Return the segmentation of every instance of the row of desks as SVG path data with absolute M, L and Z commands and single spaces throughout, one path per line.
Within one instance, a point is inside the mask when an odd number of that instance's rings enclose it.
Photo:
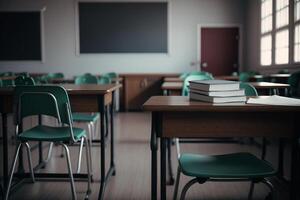
M 286 80 L 292 75 L 290 74 L 272 74 L 268 75 L 255 75 L 251 77 L 250 78 L 251 81 L 253 81 L 264 78 L 272 79 L 273 78 L 278 79 L 282 79 Z M 239 76 L 235 76 L 229 75 L 225 76 L 225 75 L 223 76 L 216 76 L 213 78 L 217 79 L 226 80 L 237 81 L 239 80 Z M 181 78 L 177 77 L 165 77 L 164 80 L 164 82 L 183 82 L 183 80 Z
M 112 105 L 114 101 L 114 92 L 122 86 L 120 84 L 92 85 L 84 85 L 62 84 L 61 86 L 67 90 L 69 96 L 72 112 L 100 112 L 100 118 L 104 119 L 105 111 L 109 108 L 111 118 L 108 120 L 110 124 L 110 133 L 111 137 L 110 150 L 110 166 L 108 170 L 105 169 L 105 161 L 107 160 L 105 157 L 105 127 L 104 120 L 100 120 L 100 128 L 101 134 L 100 138 L 101 142 L 100 167 L 101 181 L 99 193 L 99 199 L 103 199 L 104 194 L 105 186 L 110 177 L 116 173 L 115 169 L 114 154 L 114 115 L 113 117 L 114 110 Z M 3 149 L 3 171 L 4 187 L 7 188 L 8 178 L 8 167 L 10 163 L 8 163 L 8 141 L 7 120 L 7 116 L 9 113 L 13 113 L 13 103 L 14 87 L 7 87 L 5 88 L 0 88 L 0 112 L 2 116 Z M 50 174 L 51 179 L 57 176 L 61 177 L 59 174 Z M 45 177 L 45 174 L 40 174 L 40 177 Z M 39 178 L 39 174 L 36 174 L 36 177 Z M 76 178 L 76 173 L 73 177 Z M 68 176 L 64 177 L 68 179 Z

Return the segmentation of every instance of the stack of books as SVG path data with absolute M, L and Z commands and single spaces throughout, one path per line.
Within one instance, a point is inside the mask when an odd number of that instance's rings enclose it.
M 197 100 L 206 102 L 219 103 L 245 103 L 246 101 L 245 90 L 240 88 L 240 83 L 235 81 L 217 80 L 194 80 L 196 81 L 191 81 L 189 82 L 190 92 L 189 97 L 190 95 L 190 100 Z

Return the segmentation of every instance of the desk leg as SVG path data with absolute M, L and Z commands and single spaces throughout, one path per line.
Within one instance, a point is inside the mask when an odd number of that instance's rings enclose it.
M 6 190 L 8 182 L 8 147 L 7 124 L 7 115 L 6 113 L 2 113 L 2 125 L 3 143 L 3 173 L 4 187 L 4 191 Z
M 101 145 L 100 150 L 101 148 L 100 157 L 100 173 L 101 177 L 100 184 L 100 189 L 98 199 L 103 199 L 104 195 L 105 183 L 106 179 L 105 174 L 105 131 L 104 120 L 105 116 L 104 112 L 105 112 L 104 98 L 102 97 L 101 96 L 99 100 L 100 114 L 100 123 L 101 141 Z
M 116 172 L 114 158 L 114 119 L 115 103 L 115 92 L 113 92 L 112 95 L 112 105 L 110 107 L 110 124 L 111 140 L 111 157 L 110 168 L 113 170 L 112 175 L 115 176 Z
M 156 120 L 156 114 L 154 113 L 152 113 L 151 133 L 150 150 L 151 148 L 151 198 L 152 200 L 156 200 L 157 198 L 157 142 L 156 129 L 157 125 Z
M 166 200 L 166 147 L 167 139 L 166 139 L 162 137 L 160 138 L 161 146 L 161 200 Z

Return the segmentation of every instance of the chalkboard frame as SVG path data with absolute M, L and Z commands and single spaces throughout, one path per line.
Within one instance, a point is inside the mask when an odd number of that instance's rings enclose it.
M 35 13 L 39 13 L 40 17 L 39 21 L 40 23 L 40 59 L 0 59 L 0 63 L 4 63 L 2 62 L 9 63 L 17 63 L 21 62 L 32 63 L 45 63 L 45 40 L 44 21 L 44 12 L 46 11 L 46 7 L 41 8 L 43 9 L 37 10 L 4 10 L 0 9 L 0 12 L 13 13 Z
M 170 41 L 171 41 L 170 27 L 171 21 L 171 8 L 170 10 L 171 5 L 171 1 L 167 0 L 148 0 L 144 1 L 138 0 L 115 0 L 111 1 L 107 0 L 75 0 L 75 22 L 75 52 L 76 56 L 83 56 L 104 55 L 149 55 L 147 54 L 154 55 L 170 55 L 171 45 Z M 167 5 L 167 40 L 166 38 L 167 43 L 166 52 L 106 52 L 86 53 L 81 53 L 80 50 L 80 32 L 79 11 L 79 4 L 81 3 L 166 3 Z

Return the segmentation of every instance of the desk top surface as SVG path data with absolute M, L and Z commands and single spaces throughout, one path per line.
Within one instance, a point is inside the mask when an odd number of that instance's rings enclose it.
M 233 105 L 225 104 L 214 104 L 206 102 L 196 101 L 190 101 L 188 97 L 182 96 L 152 96 L 143 104 L 143 109 L 147 111 L 156 111 L 160 112 L 167 111 L 197 111 L 220 112 L 300 112 L 300 106 L 280 106 L 270 105 L 248 104 Z M 266 98 L 269 96 L 260 96 L 256 98 Z
M 267 82 L 248 82 L 252 85 L 257 89 L 280 89 L 289 88 L 290 85 L 288 84 L 279 83 Z
M 68 94 L 104 94 L 112 92 L 116 90 L 122 86 L 121 84 L 106 84 L 102 85 L 94 84 L 81 85 L 67 84 L 58 84 L 63 87 L 67 90 Z M 13 94 L 14 88 L 15 87 L 2 87 L 4 88 L 0 88 L 0 95 L 6 95 Z

